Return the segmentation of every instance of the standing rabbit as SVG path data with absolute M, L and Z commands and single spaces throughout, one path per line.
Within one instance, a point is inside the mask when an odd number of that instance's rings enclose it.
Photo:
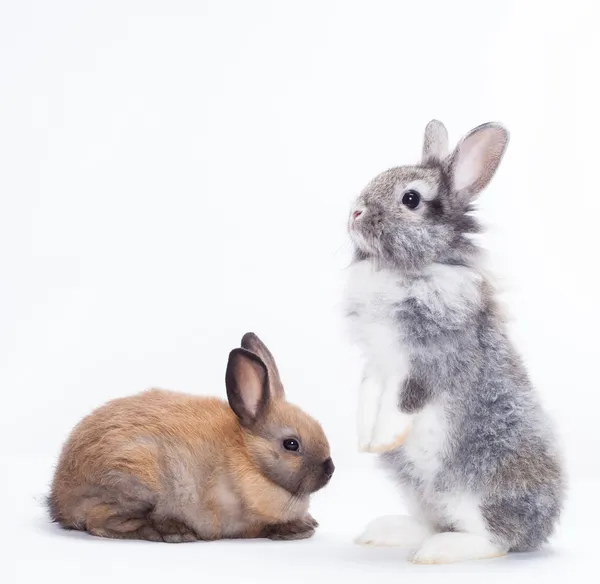
M 113 538 L 175 542 L 237 538 L 301 539 L 312 536 L 318 523 L 308 513 L 309 495 L 327 484 L 334 471 L 327 440 L 319 423 L 287 401 L 275 362 L 270 352 L 255 334 L 249 333 L 242 338 L 242 348 L 231 350 L 226 373 L 226 385 L 229 404 L 220 399 L 156 390 L 112 401 L 93 412 L 75 427 L 61 453 L 49 498 L 51 518 L 66 528 L 85 530 L 94 535 Z
M 414 551 L 414 563 L 444 563 L 501 556 L 508 552 L 537 549 L 552 534 L 562 508 L 565 480 L 553 432 L 521 360 L 508 337 L 490 285 L 480 269 L 480 251 L 472 237 L 480 228 L 471 213 L 473 202 L 491 180 L 509 143 L 508 131 L 494 122 L 479 126 L 466 135 L 449 155 L 446 128 L 435 119 L 427 125 L 421 165 L 397 167 L 377 175 L 358 197 L 349 217 L 349 232 L 355 248 L 349 278 L 346 309 L 353 337 L 363 352 L 366 364 L 359 394 L 359 438 L 361 450 L 381 452 L 381 461 L 391 472 L 406 494 L 413 516 L 385 516 L 371 522 L 357 541 L 363 544 L 401 546 Z

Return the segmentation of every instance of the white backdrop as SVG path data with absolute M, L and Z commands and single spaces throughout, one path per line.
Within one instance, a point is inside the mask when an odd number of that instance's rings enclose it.
M 0 384 L 2 393 L 0 452 L 7 496 L 24 504 L 47 488 L 52 464 L 68 431 L 87 411 L 109 399 L 153 386 L 224 396 L 224 369 L 228 352 L 248 329 L 260 334 L 277 356 L 290 398 L 321 420 L 330 439 L 339 472 L 329 488 L 332 494 L 344 492 L 344 470 L 363 467 L 365 459 L 355 451 L 354 392 L 359 374 L 354 352 L 345 338 L 340 308 L 342 277 L 351 249 L 344 229 L 350 202 L 371 177 L 390 166 L 418 161 L 424 125 L 434 116 L 446 122 L 452 141 L 483 121 L 500 120 L 511 130 L 511 144 L 499 173 L 481 200 L 481 217 L 491 226 L 485 241 L 494 268 L 507 286 L 505 299 L 513 317 L 513 338 L 525 355 L 532 377 L 562 430 L 573 481 L 600 478 L 600 441 L 596 424 L 600 402 L 598 375 L 600 210 L 598 178 L 598 11 L 593 0 L 548 1 L 239 1 L 3 1 L 0 5 Z M 371 490 L 382 477 L 367 471 L 362 478 Z

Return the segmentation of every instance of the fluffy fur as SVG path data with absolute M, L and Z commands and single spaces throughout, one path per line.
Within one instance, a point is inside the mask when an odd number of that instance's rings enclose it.
M 226 376 L 229 405 L 220 399 L 199 397 L 161 390 L 153 390 L 109 402 L 81 421 L 75 428 L 63 448 L 55 474 L 48 502 L 51 518 L 66 528 L 85 530 L 96 536 L 171 542 L 233 538 L 268 537 L 274 539 L 297 539 L 311 537 L 318 523 L 308 514 L 309 495 L 327 484 L 334 470 L 326 437 L 316 421 L 285 400 L 283 386 L 272 355 L 255 334 L 247 333 L 242 340 L 242 348 L 230 352 Z M 295 452 L 285 448 L 284 441 L 294 439 L 300 447 Z
M 508 133 L 498 124 L 485 124 L 470 132 L 448 156 L 447 133 L 442 123 L 433 120 L 426 129 L 422 165 L 394 168 L 376 177 L 360 195 L 349 217 L 349 231 L 355 247 L 355 258 L 350 269 L 346 311 L 355 341 L 362 347 L 366 362 L 365 379 L 396 380 L 397 407 L 412 418 L 404 444 L 382 455 L 381 460 L 402 487 L 414 512 L 414 518 L 385 517 L 374 521 L 359 538 L 359 542 L 405 546 L 415 550 L 414 562 L 439 563 L 500 556 L 509 551 L 535 550 L 551 536 L 561 511 L 565 481 L 551 425 L 539 402 L 520 357 L 509 340 L 489 282 L 480 270 L 480 252 L 470 235 L 480 230 L 470 206 L 495 173 L 508 143 Z M 421 192 L 420 202 L 414 209 L 403 203 L 408 190 Z

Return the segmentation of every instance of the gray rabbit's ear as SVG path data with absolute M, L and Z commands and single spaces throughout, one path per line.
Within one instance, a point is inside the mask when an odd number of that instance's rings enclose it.
M 448 136 L 447 131 L 443 123 L 434 119 L 427 124 L 425 131 L 422 158 L 423 163 L 435 161 L 442 161 L 447 157 L 449 148 L 448 145 Z
M 503 126 L 497 123 L 486 123 L 472 130 L 460 141 L 447 163 L 451 185 L 452 197 L 456 199 L 458 203 L 465 205 L 473 201 L 489 183 L 497 170 L 508 145 L 509 139 L 509 133 Z

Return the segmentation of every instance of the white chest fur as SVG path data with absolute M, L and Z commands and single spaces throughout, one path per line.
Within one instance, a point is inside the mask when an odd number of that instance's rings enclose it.
M 480 288 L 481 276 L 477 271 L 464 267 L 439 264 L 433 264 L 418 278 L 406 280 L 400 272 L 375 267 L 369 260 L 354 263 L 349 269 L 346 297 L 346 309 L 349 315 L 350 331 L 353 339 L 362 350 L 366 363 L 359 394 L 358 415 L 359 448 L 364 451 L 379 452 L 395 447 L 404 441 L 413 423 L 413 417 L 399 411 L 397 405 L 399 391 L 410 373 L 410 355 L 401 321 L 397 317 L 401 304 L 409 297 L 415 298 L 441 318 L 452 318 L 453 322 L 467 316 L 480 302 Z M 421 431 L 414 433 L 427 442 L 436 441 L 424 427 L 433 414 L 424 412 L 416 421 Z M 417 455 L 416 439 L 413 454 Z M 426 448 L 419 438 L 420 447 Z M 433 464 L 433 459 L 423 465 Z M 431 445 L 426 452 L 431 452 Z
M 399 305 L 406 297 L 407 290 L 403 278 L 399 274 L 386 270 L 377 270 L 369 261 L 363 261 L 350 266 L 346 296 L 346 307 L 349 314 L 350 331 L 353 339 L 361 349 L 372 374 L 380 376 L 401 375 L 406 373 L 406 352 L 402 342 L 402 334 L 394 317 Z
M 414 416 L 411 429 L 404 444 L 404 454 L 413 466 L 414 472 L 425 486 L 433 480 L 439 468 L 446 444 L 446 431 L 447 427 L 445 413 L 442 402 L 427 405 L 421 412 Z
M 357 425 L 360 451 L 379 452 L 392 448 L 401 442 L 410 424 L 410 417 L 400 412 L 397 406 L 399 389 L 409 373 L 409 356 L 403 341 L 402 332 L 394 316 L 399 306 L 406 297 L 406 287 L 401 275 L 385 270 L 376 270 L 370 262 L 359 262 L 350 268 L 347 291 L 346 308 L 349 314 L 350 331 L 353 339 L 361 349 L 366 362 L 362 381 L 359 390 Z
M 401 374 L 404 367 L 402 363 L 407 351 L 400 319 L 396 318 L 400 305 L 409 297 L 416 299 L 440 320 L 451 319 L 453 324 L 470 315 L 481 304 L 481 287 L 482 277 L 479 271 L 468 267 L 442 264 L 431 264 L 420 277 L 408 280 L 399 272 L 386 269 L 379 269 L 369 260 L 354 263 L 349 269 L 346 291 L 346 308 L 349 314 L 350 331 L 354 341 L 360 346 L 368 363 L 382 374 L 389 375 Z

